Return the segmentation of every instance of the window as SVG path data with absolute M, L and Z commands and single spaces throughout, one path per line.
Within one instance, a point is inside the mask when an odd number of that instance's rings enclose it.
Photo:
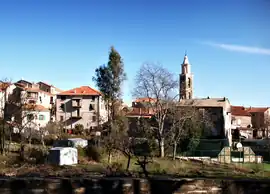
M 40 103 L 42 103 L 42 97 L 41 96 L 39 97 Z
M 60 121 L 64 121 L 64 117 L 62 116 L 60 116 Z
M 52 95 L 50 98 L 50 103 L 52 104 L 54 101 Z
M 60 96 L 61 100 L 65 100 L 66 98 L 66 96 L 61 96 L 61 98 Z
M 92 96 L 92 100 L 94 101 L 95 100 L 95 96 Z
M 188 78 L 188 88 L 191 88 L 191 78 Z
M 92 122 L 96 122 L 96 116 L 92 116 Z
M 65 110 L 65 104 L 63 103 L 61 103 L 60 107 L 64 112 Z
M 28 114 L 27 116 L 27 120 L 30 121 L 34 120 L 34 115 L 32 114 Z
M 94 105 L 92 104 L 89 105 L 89 109 L 90 111 L 94 110 Z
M 45 116 L 43 115 L 39 115 L 39 120 L 45 120 Z

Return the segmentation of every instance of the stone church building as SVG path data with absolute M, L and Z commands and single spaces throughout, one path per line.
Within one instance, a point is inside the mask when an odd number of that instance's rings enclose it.
M 212 135 L 206 139 L 212 139 L 219 140 L 223 142 L 227 142 L 226 145 L 232 145 L 231 124 L 231 106 L 228 98 L 223 97 L 221 98 L 209 98 L 211 97 L 203 98 L 194 98 L 193 80 L 194 78 L 191 69 L 191 64 L 189 63 L 188 56 L 185 54 L 183 62 L 181 65 L 181 72 L 179 76 L 179 106 L 194 106 L 201 110 L 205 110 L 209 113 L 214 126 L 212 130 Z

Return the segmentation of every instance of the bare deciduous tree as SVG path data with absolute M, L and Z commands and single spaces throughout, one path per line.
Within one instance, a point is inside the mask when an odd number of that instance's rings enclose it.
M 6 78 L 0 81 L 0 117 L 1 121 L 0 138 L 0 152 L 2 155 L 5 154 L 6 140 L 6 133 L 7 125 L 5 117 L 6 104 L 8 99 L 8 95 L 9 95 L 8 89 L 11 84 L 11 80 L 10 80 Z
M 195 103 L 194 101 L 188 106 L 178 106 L 174 103 L 176 105 L 172 105 L 167 118 L 166 124 L 168 125 L 169 131 L 169 138 L 171 141 L 173 145 L 173 159 L 175 159 L 178 145 L 181 141 L 188 137 L 192 137 L 199 138 L 204 133 L 204 129 L 212 127 L 212 123 L 209 116 L 207 112 L 205 110 L 203 113 L 199 111 L 197 107 L 196 108 Z
M 157 140 L 158 139 L 160 155 L 162 157 L 164 157 L 165 153 L 164 145 L 165 141 L 165 136 L 166 136 L 165 132 L 164 127 L 165 120 L 168 114 L 169 107 L 172 99 L 176 98 L 179 95 L 175 95 L 174 91 L 178 88 L 178 81 L 174 77 L 174 75 L 160 65 L 152 64 L 145 64 L 141 66 L 141 67 L 136 76 L 135 81 L 136 85 L 134 91 L 134 96 L 137 98 L 148 98 L 148 106 L 150 106 L 155 113 L 155 117 L 157 125 L 154 129 Z
M 9 94 L 8 98 L 5 104 L 5 120 L 11 125 L 13 129 L 12 132 L 19 133 L 21 138 L 20 145 L 20 157 L 23 158 L 24 156 L 24 140 L 25 136 L 24 132 L 30 134 L 25 138 L 31 139 L 32 135 L 32 130 L 37 127 L 35 122 L 34 122 L 37 117 L 38 113 L 36 109 L 37 105 L 33 103 L 29 103 L 28 101 L 27 94 L 24 89 L 25 88 L 18 85 L 15 86 L 13 90 Z
M 270 122 L 270 115 L 266 114 L 268 115 L 265 114 L 264 119 L 264 127 L 266 131 L 266 138 L 269 138 L 269 134 Z

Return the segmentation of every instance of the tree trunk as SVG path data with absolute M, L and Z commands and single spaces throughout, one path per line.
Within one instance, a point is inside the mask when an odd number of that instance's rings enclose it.
M 131 157 L 129 155 L 128 158 L 126 170 L 128 171 L 129 170 Z
M 173 160 L 177 159 L 176 158 L 177 144 L 177 142 L 175 140 L 173 147 Z
M 20 155 L 19 153 L 21 161 L 24 161 L 24 155 L 25 147 L 21 142 L 20 147 Z
M 41 138 L 41 142 L 44 149 L 46 147 L 45 144 L 44 140 L 44 136 L 42 134 Z
M 165 151 L 164 144 L 164 138 L 161 138 L 159 142 L 160 156 L 162 159 L 165 155 Z
M 108 163 L 111 164 L 112 156 L 111 155 L 111 151 L 109 151 L 108 154 Z
M 0 147 L 1 145 L 0 149 L 1 155 L 5 155 L 5 124 L 4 120 L 0 122 L 2 122 L 2 124 L 0 134 Z

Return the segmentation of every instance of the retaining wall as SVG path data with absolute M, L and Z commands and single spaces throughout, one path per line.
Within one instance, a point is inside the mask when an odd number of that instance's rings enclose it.
M 91 194 L 97 193 L 102 194 L 123 194 L 127 193 L 140 194 L 152 193 L 153 194 L 192 193 L 206 193 L 229 194 L 241 194 L 264 193 L 268 193 L 270 190 L 270 181 L 264 180 L 229 180 L 207 179 L 168 179 L 163 177 L 149 180 L 141 179 L 119 178 L 110 178 L 76 179 L 46 179 L 20 178 L 0 179 L 0 194 Z

